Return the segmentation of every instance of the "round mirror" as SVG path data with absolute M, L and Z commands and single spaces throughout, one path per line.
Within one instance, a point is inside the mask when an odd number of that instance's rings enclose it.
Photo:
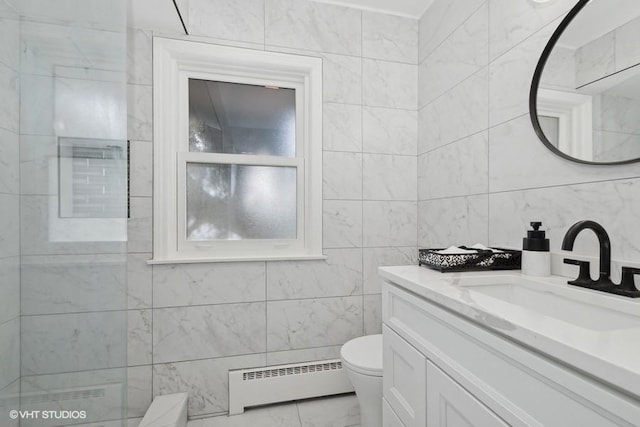
M 640 0 L 580 0 L 561 23 L 552 36 L 539 61 L 533 79 L 530 94 L 530 114 L 535 131 L 544 144 L 555 153 L 569 160 L 589 164 L 622 164 L 640 161 Z

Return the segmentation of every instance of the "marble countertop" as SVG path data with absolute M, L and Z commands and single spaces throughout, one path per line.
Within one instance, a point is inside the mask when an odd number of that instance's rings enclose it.
M 553 276 L 542 278 L 524 276 L 518 271 L 469 272 L 463 273 L 442 273 L 422 267 L 412 266 L 379 267 L 379 273 L 383 278 L 413 293 L 474 321 L 491 330 L 536 350 L 640 398 L 640 299 L 633 299 L 580 288 L 568 285 L 565 277 Z M 566 317 L 551 315 L 478 292 L 473 289 L 474 285 L 489 285 L 493 283 L 520 283 L 536 292 L 549 293 L 558 300 L 557 310 Z M 562 304 L 572 305 L 574 300 L 579 302 L 573 308 L 579 318 L 581 304 L 587 304 L 603 315 L 602 322 L 597 318 L 583 318 L 578 322 L 572 322 L 570 306 L 564 314 Z

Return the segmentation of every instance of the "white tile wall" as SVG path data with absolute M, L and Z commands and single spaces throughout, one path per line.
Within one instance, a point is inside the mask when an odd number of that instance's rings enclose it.
M 363 204 L 363 225 L 364 235 L 363 246 L 368 247 L 393 246 L 416 246 L 416 229 L 417 219 L 416 202 L 406 201 L 365 201 Z
M 417 64 L 418 24 L 417 20 L 378 13 L 366 11 L 362 13 L 362 57 L 377 59 Z
M 430 6 L 427 12 L 421 18 L 419 24 L 419 57 L 421 64 L 426 57 L 430 53 L 449 37 L 449 35 L 468 19 L 474 12 L 486 2 L 486 0 L 459 0 L 454 2 L 436 1 Z
M 479 195 L 441 199 L 437 199 L 420 202 L 419 209 L 419 233 L 418 238 L 420 247 L 447 247 L 451 245 L 461 245 L 478 243 L 487 244 L 488 238 L 488 222 L 489 208 L 487 195 Z
M 361 153 L 325 151 L 323 155 L 323 195 L 324 199 L 344 199 L 349 200 L 362 199 L 363 189 L 363 156 Z
M 488 4 L 485 3 L 433 51 L 422 63 L 419 69 L 420 75 L 419 95 L 420 101 L 419 105 L 423 106 L 449 90 L 457 84 L 484 67 L 488 62 L 488 34 L 487 30 L 488 22 Z
M 581 219 L 593 219 L 604 225 L 611 236 L 615 259 L 637 260 L 640 256 L 639 239 L 632 224 L 637 215 L 636 197 L 631 194 L 640 181 L 640 164 L 595 167 L 569 162 L 554 155 L 541 144 L 533 131 L 528 114 L 528 99 L 530 83 L 539 55 L 562 17 L 576 2 L 562 0 L 541 4 L 528 1 L 499 0 L 452 2 L 437 0 L 420 21 L 421 71 L 419 77 L 420 90 L 425 94 L 432 93 L 430 78 L 440 73 L 441 62 L 429 60 L 437 55 L 441 46 L 464 44 L 466 36 L 469 45 L 488 39 L 489 64 L 456 85 L 445 84 L 446 91 L 429 99 L 419 114 L 419 220 L 418 243 L 424 247 L 438 247 L 479 242 L 518 248 L 530 221 L 541 220 L 548 231 L 553 251 L 558 249 L 568 226 Z M 446 68 L 450 76 L 462 76 L 470 71 L 470 56 L 457 58 L 452 54 Z M 585 235 L 580 238 L 575 250 L 580 253 L 597 255 L 594 236 Z M 481 15 L 487 6 L 489 11 L 483 28 Z M 553 85 L 562 86 L 571 83 L 555 79 Z M 466 32 L 466 28 L 473 24 L 477 32 Z
M 380 294 L 383 280 L 380 277 L 377 270 L 379 266 L 405 265 L 417 263 L 417 254 L 416 247 L 379 247 L 363 248 L 364 294 Z
M 418 21 L 305 0 L 251 0 L 236 2 L 221 0 L 191 0 L 186 24 L 197 41 L 322 57 L 323 70 L 323 243 L 326 260 L 188 264 L 147 266 L 143 262 L 151 257 L 152 182 L 148 181 L 152 163 L 151 67 L 150 39 L 162 31 L 129 29 L 129 136 L 132 146 L 131 218 L 129 224 L 128 308 L 136 326 L 130 332 L 130 342 L 142 356 L 133 356 L 143 390 L 149 385 L 141 368 L 153 367 L 153 394 L 190 390 L 190 416 L 225 412 L 227 408 L 227 369 L 333 358 L 338 357 L 340 346 L 349 339 L 380 330 L 380 286 L 376 274 L 377 265 L 415 262 L 417 226 L 417 95 Z M 151 358 L 145 357 L 149 334 L 145 324 L 150 307 L 152 312 L 151 334 L 153 343 Z M 143 392 L 130 409 L 130 417 L 137 417 L 146 396 Z
M 416 109 L 417 103 L 417 68 L 412 65 L 385 61 L 366 59 L 362 59 L 362 65 L 363 73 L 362 77 L 363 95 L 363 104 L 367 106 L 396 108 L 412 110 Z
M 265 43 L 270 45 L 313 50 L 318 51 L 351 55 L 362 55 L 362 19 L 360 11 L 344 7 L 317 3 L 310 1 L 288 0 L 265 0 L 266 15 L 265 20 Z
M 174 307 L 198 305 L 232 303 L 263 301 L 265 297 L 265 262 L 248 262 L 243 264 L 241 269 L 237 263 L 194 264 L 158 265 L 153 267 L 153 304 L 154 308 L 163 307 Z
M 363 334 L 362 306 L 363 302 L 361 296 L 348 296 L 350 297 L 327 298 L 293 300 L 271 301 L 267 303 L 267 351 L 291 350 L 322 346 L 331 346 L 340 345 L 351 339 Z
M 331 102 L 347 104 L 361 104 L 362 96 L 362 59 L 358 57 L 330 54 L 323 54 L 323 98 L 324 102 Z
M 147 264 L 147 260 L 152 258 L 152 253 L 130 253 L 127 258 L 127 305 L 128 309 L 152 308 L 153 282 L 153 270 L 151 266 Z
M 264 320 L 265 302 L 253 303 L 229 304 L 153 309 L 153 359 L 155 363 L 173 362 L 265 352 L 265 342 L 266 326 Z
M 267 264 L 267 300 L 283 300 L 322 297 L 358 295 L 362 294 L 362 248 L 352 249 L 325 249 L 326 260 L 310 261 L 293 261 L 271 262 Z
M 189 405 L 188 409 L 190 416 L 199 415 L 223 413 L 228 411 L 228 370 L 251 367 L 264 366 L 266 362 L 265 353 L 258 354 L 183 362 L 153 365 L 153 396 L 187 391 L 189 395 Z
M 363 235 L 362 224 L 362 201 L 356 201 L 325 200 L 323 204 L 323 246 L 326 248 L 336 248 L 361 247 Z
M 362 117 L 363 139 L 362 143 L 363 151 L 367 153 L 399 154 L 408 155 L 415 155 L 417 150 L 417 112 L 413 110 L 406 110 L 376 107 L 364 107 L 362 110 Z
M 362 108 L 358 105 L 353 105 L 334 103 L 325 103 L 323 109 L 323 150 L 357 152 L 361 152 L 363 148 L 363 127 L 366 132 L 369 126 L 363 125 L 363 113 Z
M 240 2 L 232 0 L 190 0 L 188 4 L 189 30 L 190 34 L 225 39 L 257 43 L 264 43 L 265 35 L 264 0 L 248 0 Z
M 488 98 L 489 87 L 488 70 L 484 68 L 471 76 L 432 102 L 423 107 L 419 113 L 419 154 L 431 150 L 486 129 L 489 109 Z
M 576 3 L 572 0 L 562 0 L 545 3 L 546 4 L 527 1 L 495 0 L 489 0 L 489 25 L 490 55 L 491 61 L 522 42 L 550 22 L 565 15 Z
M 415 201 L 417 198 L 417 160 L 416 156 L 377 154 L 367 154 L 363 154 L 363 198 L 366 200 L 375 200 L 380 201 L 384 200 Z
M 487 175 L 489 163 L 488 148 L 488 131 L 481 132 L 459 140 L 419 156 L 419 170 L 421 174 L 419 180 L 421 192 L 420 200 L 450 197 L 484 193 L 488 192 L 488 184 Z
M 129 310 L 127 313 L 127 362 L 129 366 L 147 365 L 152 363 L 152 314 L 151 310 Z

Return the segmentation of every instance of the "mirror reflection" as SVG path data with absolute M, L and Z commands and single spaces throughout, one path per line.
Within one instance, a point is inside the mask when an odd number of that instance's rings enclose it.
M 597 163 L 613 163 L 640 160 L 640 0 L 590 0 L 586 3 L 564 29 L 550 53 L 542 72 L 536 94 L 536 110 L 539 126 L 547 141 L 542 141 L 574 160 Z

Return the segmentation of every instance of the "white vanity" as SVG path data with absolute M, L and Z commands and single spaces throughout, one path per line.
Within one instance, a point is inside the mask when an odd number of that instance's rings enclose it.
M 640 301 L 569 286 L 563 277 L 536 278 L 524 277 L 518 272 L 442 273 L 417 266 L 381 267 L 380 272 L 385 281 L 382 298 L 384 356 L 383 399 L 384 427 L 542 426 L 574 427 L 640 426 Z

